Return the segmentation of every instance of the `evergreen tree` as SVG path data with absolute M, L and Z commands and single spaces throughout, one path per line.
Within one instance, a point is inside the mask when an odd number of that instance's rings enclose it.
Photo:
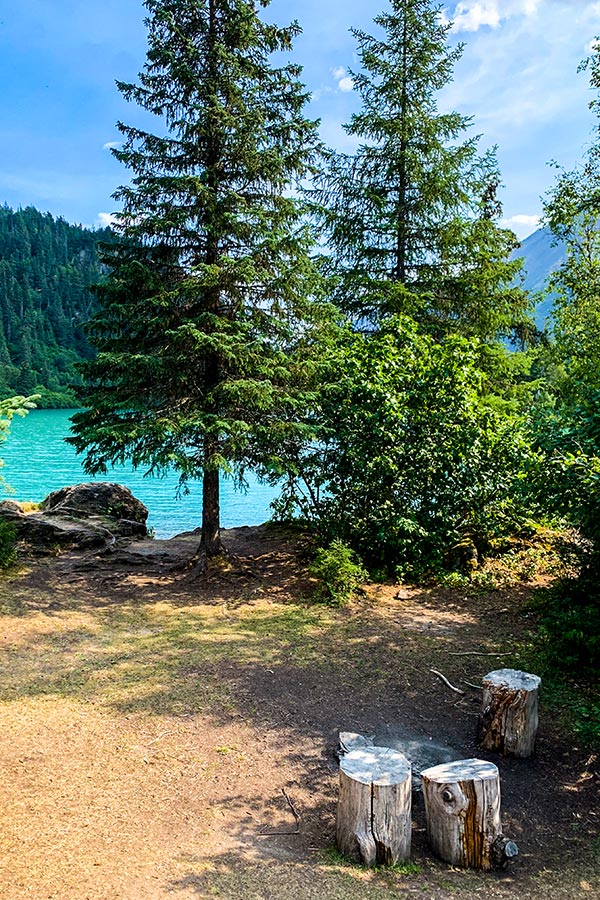
M 400 311 L 413 315 L 438 335 L 451 331 L 487 338 L 526 329 L 526 296 L 514 283 L 521 263 L 508 261 L 508 255 L 518 244 L 513 233 L 498 226 L 501 209 L 496 195 L 500 180 L 494 151 L 478 156 L 478 137 L 465 138 L 472 121 L 456 112 L 439 113 L 436 94 L 451 81 L 454 66 L 462 53 L 462 44 L 452 47 L 447 43 L 449 27 L 440 18 L 441 7 L 430 0 L 391 0 L 391 10 L 376 16 L 377 37 L 354 29 L 362 70 L 350 73 L 363 105 L 346 127 L 347 134 L 361 142 L 355 155 L 332 153 L 328 172 L 316 194 L 322 207 L 334 271 L 338 277 L 337 300 L 352 316 L 376 323 L 382 315 Z
M 307 97 L 294 64 L 275 65 L 271 55 L 289 52 L 299 29 L 296 23 L 284 28 L 261 21 L 255 0 L 146 0 L 149 49 L 138 83 L 118 85 L 124 96 L 159 118 L 155 133 L 120 124 L 126 144 L 114 154 L 134 172 L 133 182 L 116 193 L 125 205 L 117 226 L 123 240 L 105 256 L 112 274 L 97 291 L 102 308 L 90 331 L 99 356 L 84 369 L 91 386 L 81 396 L 89 411 L 76 415 L 74 445 L 86 454 L 87 471 L 104 472 L 107 463 L 128 459 L 157 473 L 176 466 L 183 488 L 189 479 L 203 477 L 202 554 L 219 553 L 219 472 L 242 476 L 246 465 L 277 466 L 277 447 L 299 427 L 294 424 L 295 395 L 289 351 L 301 330 L 298 323 L 309 310 L 314 274 L 308 254 L 310 243 L 292 187 L 309 172 L 317 145 L 316 126 L 302 114 Z

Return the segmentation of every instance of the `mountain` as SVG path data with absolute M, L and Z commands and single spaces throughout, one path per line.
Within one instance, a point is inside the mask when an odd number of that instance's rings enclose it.
M 564 243 L 554 243 L 555 239 L 549 229 L 543 228 L 535 232 L 523 241 L 520 248 L 513 253 L 513 258 L 520 258 L 524 260 L 523 270 L 525 278 L 524 285 L 526 289 L 532 293 L 543 292 L 549 276 L 565 260 L 566 250 Z M 535 307 L 535 320 L 539 328 L 543 329 L 549 318 L 554 299 L 552 294 L 546 294 Z
M 58 406 L 73 405 L 72 385 L 78 381 L 76 363 L 92 353 L 81 325 L 90 317 L 95 302 L 88 285 L 100 281 L 104 273 L 98 257 L 99 241 L 110 241 L 113 235 L 110 229 L 92 230 L 70 224 L 61 218 L 56 219 L 31 207 L 15 211 L 6 206 L 0 208 L 0 397 L 22 394 L 40 393 L 42 406 Z

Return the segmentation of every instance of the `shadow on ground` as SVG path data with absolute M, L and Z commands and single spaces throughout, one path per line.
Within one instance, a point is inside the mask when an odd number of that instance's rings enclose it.
M 489 669 L 518 663 L 513 641 L 523 638 L 525 588 L 475 597 L 454 592 L 374 587 L 367 599 L 346 609 L 330 609 L 305 602 L 311 587 L 294 545 L 269 531 L 236 529 L 234 560 L 198 582 L 186 568 L 192 540 L 138 553 L 96 561 L 88 557 L 57 558 L 36 563 L 1 586 L 0 603 L 4 611 L 0 676 L 0 702 L 9 703 L 42 698 L 90 703 L 115 717 L 141 717 L 196 725 L 213 735 L 212 753 L 237 760 L 218 791 L 231 838 L 240 841 L 257 860 L 256 864 L 228 855 L 178 860 L 181 877 L 168 882 L 168 895 L 221 896 L 233 900 L 290 896 L 313 898 L 310 887 L 302 887 L 307 864 L 328 887 L 317 896 L 350 900 L 366 895 L 372 900 L 397 896 L 398 890 L 418 890 L 407 873 L 366 873 L 322 857 L 333 842 L 337 765 L 334 753 L 339 729 L 425 744 L 429 741 L 449 746 L 460 759 L 480 755 L 474 740 L 480 693 L 472 688 Z M 522 846 L 517 871 L 523 877 L 567 867 L 570 860 L 590 860 L 599 838 L 597 761 L 590 752 L 562 736 L 555 723 L 544 717 L 534 760 L 506 760 L 483 754 L 501 767 L 505 832 Z M 480 894 L 485 884 L 476 874 L 452 874 L 428 861 L 420 805 L 416 803 L 415 847 L 425 872 L 417 886 L 430 897 L 443 896 L 443 878 L 464 897 Z M 247 753 L 269 757 L 269 779 L 261 796 L 243 789 L 245 749 L 214 746 L 219 730 L 235 729 L 253 744 Z M 527 896 L 506 877 L 493 882 L 498 896 Z M 431 670 L 441 671 L 463 694 L 449 689 Z M 263 834 L 296 829 L 295 811 L 301 816 L 299 834 Z M 276 779 L 280 759 L 282 784 Z

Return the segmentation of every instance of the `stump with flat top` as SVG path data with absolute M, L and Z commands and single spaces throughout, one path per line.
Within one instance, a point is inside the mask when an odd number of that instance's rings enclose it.
M 355 749 L 343 756 L 340 761 L 340 791 L 338 807 L 336 832 L 338 849 L 345 855 L 368 866 L 381 865 L 392 865 L 409 858 L 411 842 L 411 765 L 404 755 L 388 748 L 373 746 Z
M 483 703 L 478 725 L 479 744 L 482 748 L 517 757 L 529 757 L 533 753 L 538 724 L 538 699 L 541 680 L 538 676 L 512 669 L 504 669 L 491 672 L 483 678 Z
M 515 844 L 506 840 L 502 834 L 500 814 L 500 785 L 498 768 L 493 764 L 479 759 L 469 759 L 451 762 L 427 769 L 421 773 L 429 843 L 438 857 L 452 865 L 486 870 L 503 867 L 507 860 L 518 852 Z

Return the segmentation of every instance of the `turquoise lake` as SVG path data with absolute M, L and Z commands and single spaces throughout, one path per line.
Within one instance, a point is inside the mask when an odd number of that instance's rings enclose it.
M 11 498 L 21 501 L 41 501 L 52 491 L 65 486 L 93 480 L 118 482 L 129 488 L 149 509 L 148 527 L 153 528 L 157 538 L 166 538 L 201 525 L 201 482 L 190 482 L 190 495 L 176 499 L 177 477 L 175 473 L 162 478 L 144 477 L 141 470 L 136 471 L 129 467 L 118 467 L 109 471 L 107 475 L 94 479 L 84 473 L 80 459 L 71 446 L 65 443 L 73 410 L 33 410 L 24 418 L 15 417 L 7 440 L 0 448 L 0 457 L 5 461 L 1 473 L 6 482 L 13 490 L 9 495 L 5 491 L 2 499 Z M 277 493 L 272 487 L 260 484 L 250 476 L 248 493 L 236 491 L 231 481 L 223 478 L 222 487 L 222 524 L 223 528 L 260 524 L 271 517 L 270 503 Z

